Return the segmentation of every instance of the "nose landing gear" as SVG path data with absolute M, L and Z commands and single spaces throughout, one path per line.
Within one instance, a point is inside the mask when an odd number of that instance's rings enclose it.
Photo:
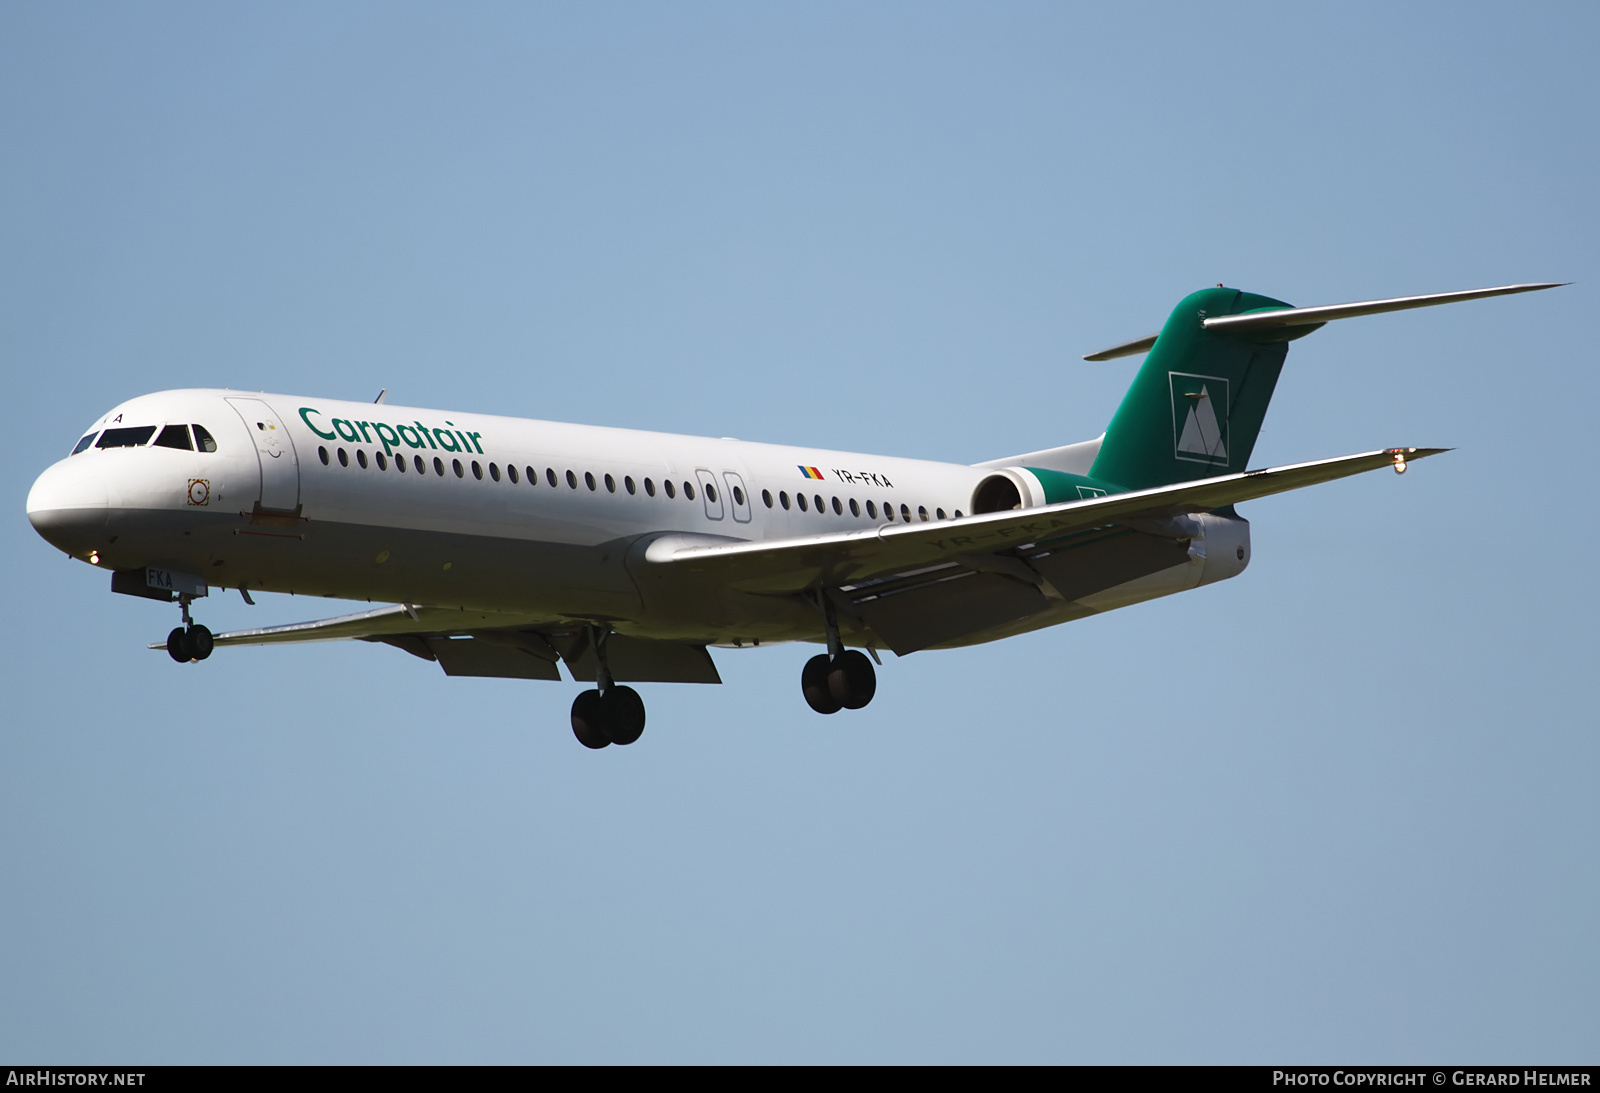
M 615 683 L 610 671 L 604 645 L 611 631 L 604 627 L 591 627 L 590 638 L 597 660 L 596 680 L 598 687 L 581 693 L 574 701 L 571 712 L 571 723 L 575 737 L 586 747 L 597 750 L 611 744 L 628 745 L 638 740 L 645 726 L 646 714 L 643 701 L 633 688 Z
M 182 663 L 207 659 L 213 651 L 214 641 L 212 633 L 207 627 L 192 620 L 189 610 L 189 604 L 193 597 L 187 594 L 180 593 L 178 597 L 183 622 L 182 626 L 174 628 L 168 635 L 166 647 L 173 660 Z

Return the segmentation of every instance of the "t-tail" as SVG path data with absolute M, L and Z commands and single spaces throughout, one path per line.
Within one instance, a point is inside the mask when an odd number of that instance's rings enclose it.
M 1556 283 L 1537 283 L 1355 303 L 1301 308 L 1264 296 L 1221 286 L 1192 293 L 1175 307 L 1159 334 L 1086 356 L 1086 360 L 1102 360 L 1144 352 L 1149 353 L 1110 423 L 1090 473 L 1091 478 L 1128 489 L 1144 489 L 1246 470 L 1288 349 L 1288 344 L 1332 320 L 1557 287 Z

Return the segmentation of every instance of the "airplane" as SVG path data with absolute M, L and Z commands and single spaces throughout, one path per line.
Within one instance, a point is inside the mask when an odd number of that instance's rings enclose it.
M 447 675 L 560 681 L 559 665 L 590 687 L 575 698 L 570 721 L 576 739 L 591 750 L 638 741 L 646 720 L 635 682 L 721 682 L 710 651 L 792 641 L 825 645 L 800 671 L 803 700 L 821 715 L 863 708 L 874 698 L 881 656 L 984 643 L 1236 577 L 1250 564 L 1250 528 L 1236 504 L 1383 467 L 1395 469 L 1449 449 L 1401 447 L 1255 470 L 1248 462 L 1290 343 L 1333 320 L 1559 287 L 1532 283 L 1308 308 L 1220 285 L 1185 296 L 1157 333 L 1084 357 L 1091 361 L 1146 355 L 1103 435 L 1092 440 L 968 465 L 439 410 L 374 403 L 217 389 L 175 390 L 136 397 L 111 409 L 32 485 L 26 511 L 38 534 L 70 557 L 110 571 L 112 591 L 178 604 L 182 623 L 155 645 L 180 663 L 206 661 L 215 647 L 344 639 L 384 643 L 440 666 Z M 236 589 L 248 604 L 261 591 L 369 601 L 383 606 L 334 618 L 213 634 L 190 611 L 212 589 Z

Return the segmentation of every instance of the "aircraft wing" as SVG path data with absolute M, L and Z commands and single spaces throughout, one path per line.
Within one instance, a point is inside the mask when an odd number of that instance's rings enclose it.
M 707 544 L 691 537 L 665 536 L 646 548 L 645 561 L 683 575 L 693 575 L 751 592 L 782 594 L 851 583 L 953 562 L 979 570 L 1006 571 L 1004 552 L 1106 525 L 1208 511 L 1249 500 L 1419 459 L 1448 450 L 1439 448 L 1398 448 L 1252 471 L 1132 492 L 931 523 L 883 525 L 874 529 L 783 540 Z
M 594 681 L 597 664 L 586 631 L 550 618 L 432 606 L 395 605 L 332 618 L 215 634 L 215 646 L 295 643 L 352 639 L 387 643 L 425 660 L 436 661 L 447 675 L 559 680 L 558 662 L 564 662 L 574 680 Z M 614 678 L 621 682 L 722 682 L 704 645 L 642 639 L 613 634 L 605 643 Z M 166 650 L 165 642 L 150 644 L 151 649 Z
M 520 616 L 428 606 L 395 605 L 331 618 L 275 626 L 240 630 L 215 635 L 216 646 L 292 643 L 356 639 L 378 639 L 393 635 L 463 631 L 511 626 L 524 621 Z M 165 642 L 149 646 L 153 649 L 166 649 Z M 533 622 L 549 622 L 545 618 Z
M 1040 574 L 1029 567 L 1018 548 L 1052 544 L 1095 529 L 1138 526 L 1167 517 L 1202 512 L 1371 470 L 1399 465 L 1448 450 L 1437 448 L 1394 448 L 1046 506 L 918 524 L 886 524 L 872 529 L 772 541 L 707 540 L 705 536 L 665 534 L 643 550 L 644 577 L 767 595 L 790 595 L 824 588 L 844 593 L 866 582 L 896 581 L 895 589 L 925 584 L 927 596 L 907 596 L 896 603 L 921 605 L 898 622 L 881 608 L 866 619 L 896 653 L 905 653 L 1041 611 Z M 588 632 L 560 619 L 432 606 L 394 605 L 327 619 L 216 634 L 216 646 L 359 639 L 383 642 L 440 665 L 446 674 L 559 680 L 558 663 L 565 663 L 574 679 L 593 680 L 596 666 Z M 608 659 L 617 681 L 721 682 L 705 645 L 612 635 L 607 639 Z M 1160 566 L 1179 562 L 1151 542 L 1132 547 L 1107 542 L 1099 565 L 1109 573 L 1123 563 Z M 953 581 L 950 574 L 963 572 L 973 580 Z

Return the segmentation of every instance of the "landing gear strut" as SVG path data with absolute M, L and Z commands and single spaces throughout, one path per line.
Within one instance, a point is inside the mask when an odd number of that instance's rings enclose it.
M 859 709 L 865 707 L 875 695 L 876 679 L 872 661 L 860 651 L 845 649 L 839 636 L 836 618 L 832 605 L 823 593 L 819 593 L 818 600 L 824 616 L 829 652 L 812 657 L 803 668 L 801 682 L 803 694 L 808 705 L 819 714 L 831 714 L 843 709 Z
M 601 749 L 611 744 L 628 745 L 638 740 L 644 729 L 646 717 L 643 701 L 633 688 L 615 683 L 609 668 L 605 646 L 611 630 L 607 627 L 591 627 L 589 633 L 597 664 L 596 675 L 597 688 L 582 692 L 573 703 L 571 717 L 573 732 L 580 743 L 591 749 Z
M 189 609 L 189 604 L 193 597 L 180 593 L 178 597 L 183 625 L 170 631 L 166 644 L 167 649 L 173 660 L 181 663 L 204 660 L 210 656 L 214 647 L 214 639 L 212 633 L 207 627 L 192 620 Z

